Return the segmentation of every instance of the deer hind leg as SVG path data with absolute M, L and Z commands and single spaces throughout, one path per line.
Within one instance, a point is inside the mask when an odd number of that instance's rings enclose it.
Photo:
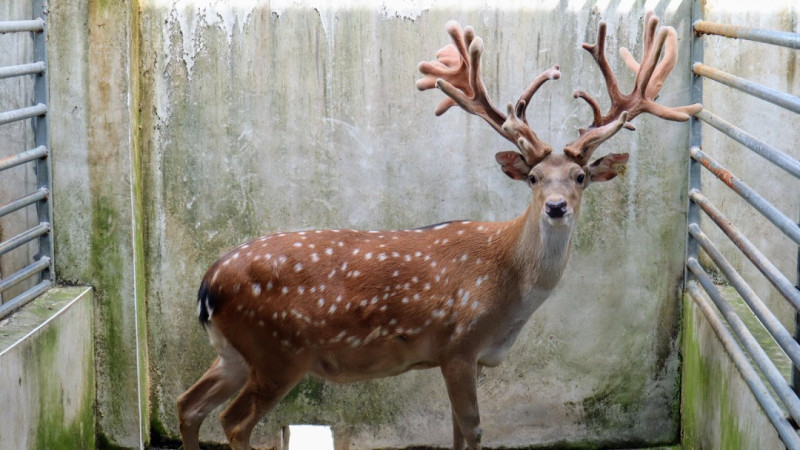
M 463 450 L 465 441 L 468 450 L 481 450 L 481 435 L 480 422 L 477 398 L 477 383 L 478 367 L 475 361 L 465 360 L 451 360 L 442 365 L 442 370 L 451 404 L 453 415 L 453 424 L 454 450 Z
M 247 378 L 248 369 L 246 364 L 239 354 L 229 347 L 227 351 L 222 351 L 210 368 L 196 383 L 179 397 L 177 404 L 180 431 L 183 447 L 187 450 L 199 450 L 199 428 L 205 418 L 210 412 L 229 398 L 244 385 Z
M 230 444 L 233 450 L 250 449 L 250 438 L 253 428 L 264 415 L 278 404 L 295 385 L 300 381 L 307 371 L 307 365 L 298 364 L 290 367 L 276 367 L 269 364 L 257 366 L 270 368 L 270 374 L 252 369 L 243 389 L 228 407 L 220 414 L 219 418 Z

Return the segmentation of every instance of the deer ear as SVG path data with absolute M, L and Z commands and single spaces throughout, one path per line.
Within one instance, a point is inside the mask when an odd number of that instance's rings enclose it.
M 502 170 L 506 175 L 515 180 L 526 180 L 532 167 L 527 164 L 520 153 L 513 151 L 504 151 L 496 154 L 496 160 L 500 165 Z
M 604 156 L 590 163 L 586 169 L 592 182 L 601 182 L 608 181 L 614 178 L 618 175 L 623 176 L 626 170 L 629 157 L 629 153 L 619 154 L 612 153 Z

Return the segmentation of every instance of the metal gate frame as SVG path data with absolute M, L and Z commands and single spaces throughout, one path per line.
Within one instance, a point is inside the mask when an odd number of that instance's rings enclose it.
M 0 257 L 17 248 L 32 242 L 38 242 L 38 251 L 31 264 L 0 281 L 0 294 L 23 281 L 35 276 L 39 279 L 34 286 L 10 299 L 0 302 L 0 318 L 7 316 L 50 288 L 54 280 L 51 186 L 51 163 L 49 143 L 48 92 L 46 46 L 46 29 L 44 0 L 33 0 L 33 20 L 0 22 L 0 33 L 31 33 L 33 40 L 34 62 L 0 68 L 0 79 L 24 76 L 34 76 L 34 97 L 32 106 L 0 113 L 0 125 L 30 119 L 34 137 L 34 148 L 15 155 L 0 159 L 0 172 L 27 163 L 35 164 L 37 190 L 22 197 L 0 206 L 1 217 L 35 204 L 38 216 L 38 224 L 19 234 L 0 243 Z
M 800 346 L 796 336 L 787 330 L 722 254 L 700 227 L 701 212 L 721 229 L 735 245 L 796 310 L 800 312 L 800 290 L 768 260 L 723 214 L 701 191 L 701 174 L 705 169 L 725 184 L 777 227 L 796 244 L 800 246 L 800 228 L 796 222 L 785 215 L 702 150 L 702 123 L 708 124 L 800 180 L 800 161 L 705 110 L 692 117 L 690 128 L 690 143 L 689 194 L 686 289 L 705 316 L 786 446 L 791 449 L 800 449 L 800 438 L 794 424 L 800 423 L 800 399 L 797 394 L 800 383 Z M 707 22 L 703 20 L 703 1 L 695 0 L 693 7 L 692 70 L 692 102 L 702 103 L 704 79 L 709 79 L 800 114 L 800 98 L 707 66 L 703 61 L 703 35 L 713 35 L 736 39 L 743 39 L 800 50 L 800 34 Z M 792 362 L 793 374 L 791 383 L 782 375 L 698 261 L 698 253 L 701 248 L 734 288 Z M 772 389 L 766 386 L 751 362 L 755 364 Z M 800 317 L 796 311 L 795 323 Z

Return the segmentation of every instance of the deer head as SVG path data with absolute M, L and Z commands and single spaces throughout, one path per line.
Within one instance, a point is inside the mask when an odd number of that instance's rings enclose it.
M 685 121 L 703 108 L 699 104 L 670 108 L 655 103 L 655 99 L 677 60 L 677 37 L 673 27 L 658 27 L 658 18 L 650 11 L 645 16 L 644 51 L 640 65 L 626 48 L 621 48 L 620 52 L 626 64 L 635 73 L 635 85 L 628 95 L 621 93 L 615 76 L 605 56 L 606 23 L 600 22 L 596 44 L 582 44 L 596 61 L 604 77 L 612 104 L 608 112 L 603 114 L 597 101 L 584 91 L 576 91 L 572 96 L 585 100 L 593 110 L 593 122 L 580 130 L 578 138 L 564 146 L 563 153 L 553 153 L 551 146 L 538 138 L 526 120 L 526 109 L 535 93 L 546 81 L 560 78 L 559 66 L 555 65 L 538 76 L 524 91 L 515 104 L 508 103 L 505 114 L 491 103 L 480 75 L 480 60 L 485 46 L 471 27 L 462 28 L 455 20 L 448 23 L 445 27 L 453 42 L 440 50 L 435 61 L 419 63 L 419 71 L 425 76 L 416 83 L 417 89 L 424 90 L 436 87 L 448 96 L 436 106 L 435 115 L 439 116 L 455 105 L 484 119 L 501 135 L 516 145 L 519 151 L 504 151 L 496 154 L 496 159 L 504 173 L 514 180 L 526 181 L 533 190 L 532 211 L 537 212 L 548 225 L 573 224 L 579 210 L 582 193 L 591 183 L 608 181 L 624 173 L 629 154 L 610 154 L 590 161 L 595 149 L 622 128 L 635 130 L 630 120 L 645 112 L 673 121 Z

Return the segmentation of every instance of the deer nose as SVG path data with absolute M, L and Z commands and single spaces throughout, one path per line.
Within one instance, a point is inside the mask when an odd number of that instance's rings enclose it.
M 561 200 L 551 201 L 547 201 L 545 204 L 545 211 L 547 215 L 551 218 L 561 218 L 566 214 L 567 210 L 567 202 L 562 199 Z

